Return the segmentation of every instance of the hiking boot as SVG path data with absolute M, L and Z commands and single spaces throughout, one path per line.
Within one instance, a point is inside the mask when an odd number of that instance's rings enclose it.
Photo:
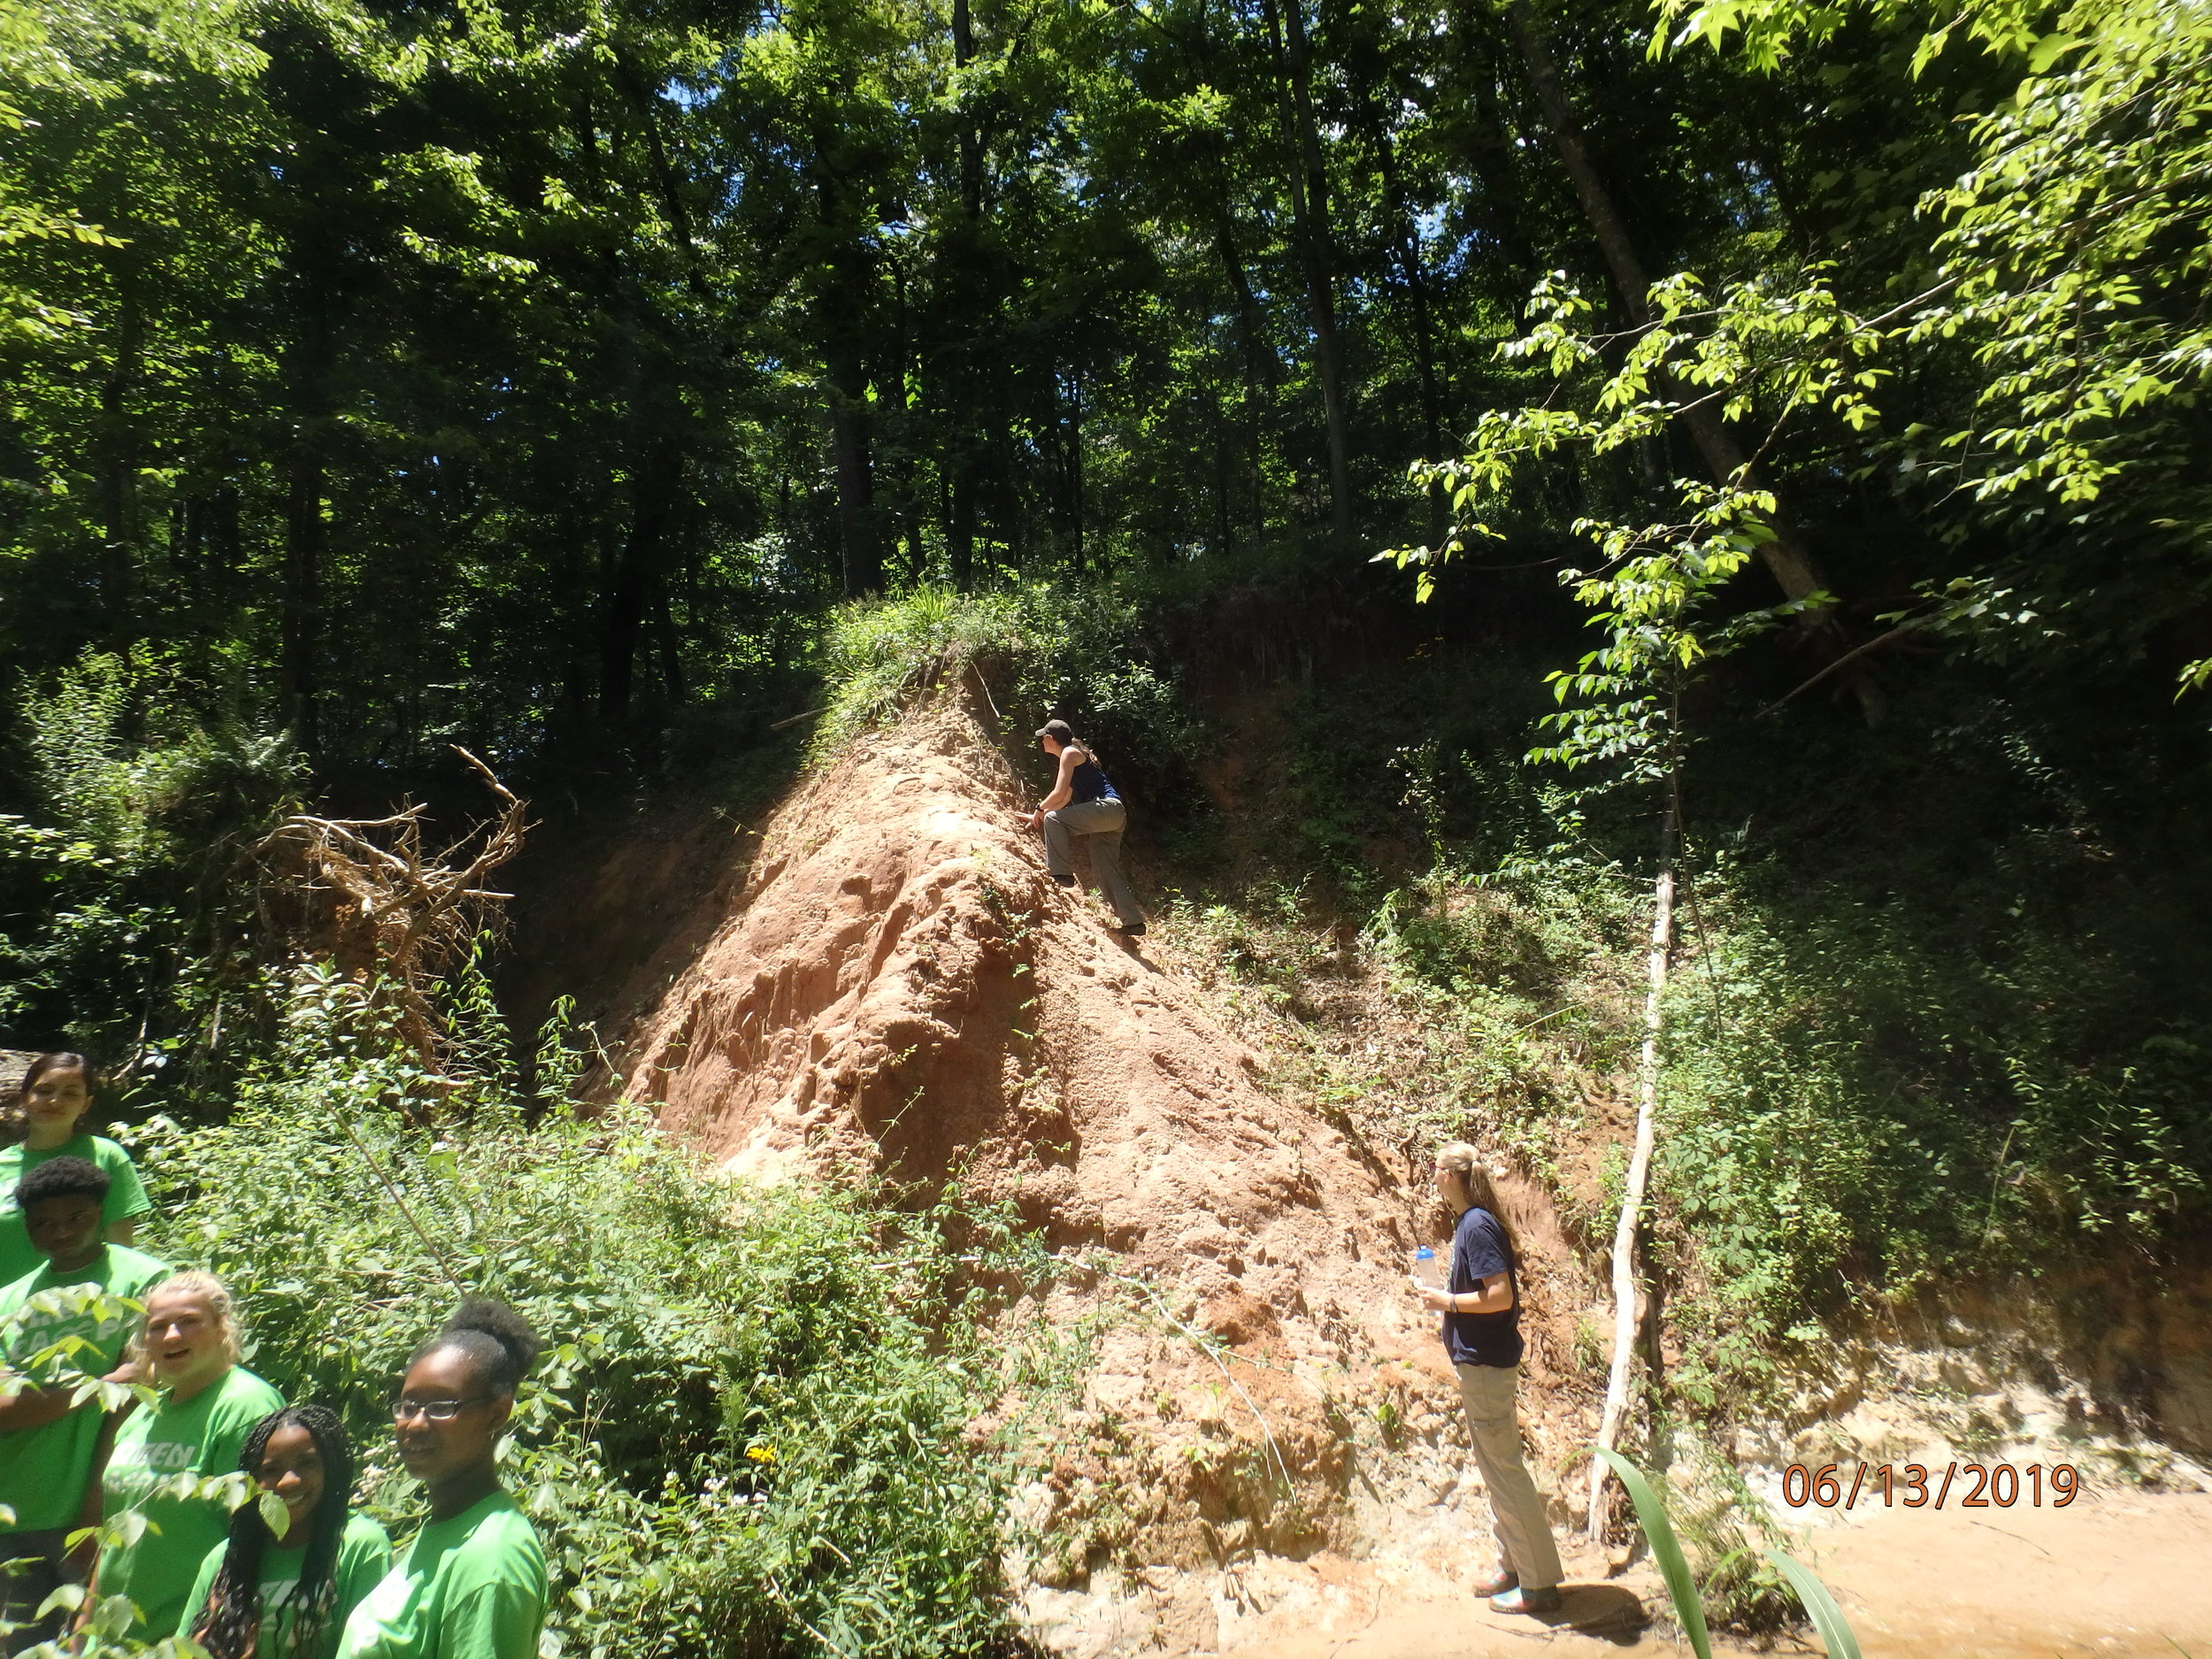
M 1563 1599 L 1558 1587 L 1540 1588 L 1522 1587 L 1517 1586 L 1491 1597 L 1488 1604 L 1492 1610 L 1503 1614 L 1525 1614 L 1533 1615 L 1555 1613 L 1562 1609 Z
M 1510 1571 L 1501 1570 L 1492 1577 L 1473 1586 L 1473 1594 L 1479 1598 L 1489 1598 L 1502 1595 L 1518 1587 L 1519 1582 L 1517 1573 Z
M 1118 923 L 1115 925 L 1113 930 L 1125 936 L 1134 936 L 1145 934 L 1146 926 L 1142 920 L 1132 923 Z
M 1072 873 L 1065 874 L 1048 872 L 1055 882 L 1064 887 L 1073 887 L 1076 884 L 1076 878 Z

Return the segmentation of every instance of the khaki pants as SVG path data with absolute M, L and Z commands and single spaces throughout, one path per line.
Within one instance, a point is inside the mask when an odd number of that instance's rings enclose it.
M 1125 926 L 1142 922 L 1144 917 L 1119 864 L 1119 849 L 1125 820 L 1125 805 L 1117 799 L 1072 803 L 1043 815 L 1043 830 L 1048 871 L 1056 876 L 1072 876 L 1071 838 L 1080 835 L 1089 846 L 1094 879 Z
M 1541 1497 L 1525 1465 L 1516 1406 L 1517 1368 L 1462 1364 L 1455 1366 L 1476 1455 L 1493 1509 L 1501 1566 L 1517 1575 L 1523 1588 L 1541 1590 L 1557 1586 L 1564 1576 Z

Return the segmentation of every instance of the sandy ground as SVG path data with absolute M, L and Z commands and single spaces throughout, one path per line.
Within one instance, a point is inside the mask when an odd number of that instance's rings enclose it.
M 1809 1555 L 1848 1614 L 1867 1659 L 2044 1659 L 2053 1655 L 2154 1655 L 2212 1659 L 2212 1494 L 2085 1495 L 2066 1509 L 2016 1508 L 1989 1514 L 1876 1509 L 1815 1531 Z M 1674 1637 L 1645 1630 L 1637 1593 L 1651 1594 L 1647 1575 L 1633 1571 L 1619 1585 L 1588 1573 L 1569 1586 L 1563 1615 L 1546 1623 L 1493 1616 L 1431 1564 L 1413 1562 L 1271 1563 L 1213 1593 L 1219 1624 L 1155 1650 L 1180 1655 L 1235 1654 L 1240 1659 L 1479 1659 L 1533 1653 L 1596 1656 L 1687 1652 Z M 1722 1643 L 1724 1651 L 1819 1654 L 1817 1640 L 1786 1638 L 1763 1650 Z

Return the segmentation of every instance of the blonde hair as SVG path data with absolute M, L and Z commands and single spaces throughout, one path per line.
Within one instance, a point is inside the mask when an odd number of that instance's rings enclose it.
M 146 1328 L 157 1299 L 179 1292 L 199 1295 L 205 1302 L 219 1330 L 224 1353 L 234 1365 L 242 1360 L 241 1335 L 234 1296 L 223 1282 L 210 1271 L 194 1270 L 177 1272 L 149 1287 L 144 1294 L 146 1315 L 141 1321 L 138 1333 L 131 1346 L 131 1358 L 142 1363 L 146 1356 Z
M 1486 1163 L 1473 1144 L 1459 1140 L 1440 1147 L 1436 1153 L 1436 1167 L 1456 1176 L 1464 1185 L 1472 1205 L 1491 1214 L 1517 1255 L 1517 1241 L 1498 1201 L 1495 1181 L 1498 1171 Z

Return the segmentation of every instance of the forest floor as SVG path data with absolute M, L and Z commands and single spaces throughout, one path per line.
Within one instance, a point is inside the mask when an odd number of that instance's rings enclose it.
M 1007 758 L 974 710 L 949 698 L 855 742 L 806 777 L 760 828 L 680 836 L 658 880 L 617 859 L 593 888 L 564 895 L 571 918 L 652 914 L 661 947 L 609 995 L 626 1086 L 730 1171 L 772 1180 L 864 1172 L 1011 1207 L 1056 1254 L 1061 1277 L 1021 1311 L 1066 1339 L 1075 1374 L 1063 1410 L 1032 1429 L 1016 1518 L 1041 1543 L 1018 1566 L 1032 1627 L 1070 1659 L 1148 1653 L 1420 1656 L 1679 1651 L 1647 1623 L 1660 1599 L 1648 1567 L 1574 1558 L 1566 1617 L 1550 1626 L 1490 1616 L 1463 1587 L 1488 1565 L 1483 1499 L 1466 1471 L 1453 1379 L 1403 1284 L 1410 1249 L 1445 1225 L 1403 1149 L 1372 1147 L 1270 1080 L 1262 1056 L 1216 1018 L 1167 941 L 1117 939 L 1088 895 L 1048 881 Z M 2101 1480 L 2069 1509 L 1864 1513 L 1816 1531 L 1810 1556 L 1853 1616 L 1870 1655 L 2166 1654 L 2212 1658 L 2212 1491 L 2147 1492 Z M 1542 1187 L 1509 1180 L 1501 1194 L 1524 1245 L 1525 1434 L 1540 1485 L 1557 1491 L 1591 1435 L 1597 1379 L 1577 1333 L 1603 1320 L 1592 1275 Z M 1878 1432 L 1917 1434 L 1927 1425 L 1886 1417 Z M 1816 1651 L 1786 1637 L 1768 1651 Z M 680 877 L 687 897 L 653 897 Z

